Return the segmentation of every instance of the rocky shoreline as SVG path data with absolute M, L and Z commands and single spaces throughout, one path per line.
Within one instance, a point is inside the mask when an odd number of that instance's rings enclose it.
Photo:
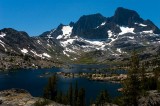
M 37 97 L 33 97 L 28 91 L 21 89 L 11 89 L 9 90 L 0 91 L 0 106 L 35 106 L 35 102 L 36 104 L 38 101 L 42 101 L 45 99 Z M 66 106 L 61 104 L 60 104 L 53 101 L 49 101 L 47 105 L 50 106 Z
M 59 75 L 65 78 L 72 78 L 81 77 L 86 78 L 93 81 L 102 81 L 103 82 L 108 81 L 114 83 L 119 83 L 123 80 L 127 78 L 127 75 L 125 74 L 109 74 L 95 73 L 73 73 L 69 72 L 71 73 L 67 72 L 69 73 L 63 72 L 57 72 L 57 75 Z
M 63 64 L 62 63 L 50 60 L 37 58 L 33 58 L 25 56 L 22 57 L 18 56 L 8 56 L 6 57 L 1 57 L 0 60 L 0 71 L 3 71 L 13 69 L 30 69 L 43 68 L 47 68 L 58 67 L 62 67 Z

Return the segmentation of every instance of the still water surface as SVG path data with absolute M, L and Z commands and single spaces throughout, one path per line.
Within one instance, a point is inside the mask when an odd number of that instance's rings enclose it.
M 93 72 L 93 69 L 92 71 L 91 66 L 81 66 L 77 65 L 79 66 L 74 66 L 73 68 L 69 69 L 58 68 L 44 69 L 25 69 L 13 70 L 6 72 L 0 72 L 0 90 L 4 90 L 14 88 L 19 88 L 28 90 L 33 96 L 42 96 L 43 94 L 43 89 L 47 83 L 48 79 L 48 77 L 55 73 L 56 72 L 78 72 Z M 58 89 L 65 93 L 69 87 L 70 83 L 75 84 L 76 81 L 78 81 L 78 86 L 81 87 L 85 88 L 86 92 L 86 98 L 87 104 L 89 103 L 90 99 L 95 99 L 101 90 L 108 90 L 109 95 L 113 98 L 121 94 L 118 91 L 117 93 L 117 89 L 121 87 L 121 84 L 117 84 L 108 82 L 103 82 L 91 81 L 84 78 L 65 78 L 59 77 L 58 82 Z M 44 77 L 39 77 L 45 74 L 46 73 L 50 73 Z M 100 68 L 94 66 L 94 68 Z

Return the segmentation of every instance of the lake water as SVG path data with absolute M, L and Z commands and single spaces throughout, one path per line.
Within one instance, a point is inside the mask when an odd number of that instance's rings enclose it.
M 19 88 L 28 90 L 33 96 L 42 96 L 43 92 L 43 89 L 47 83 L 48 79 L 48 77 L 52 75 L 56 72 L 83 72 L 84 70 L 82 67 L 78 66 L 77 68 L 77 66 L 71 69 L 56 68 L 46 69 L 26 69 L 12 70 L 8 72 L 0 72 L 0 90 L 4 90 L 14 88 Z M 121 87 L 121 84 L 117 84 L 108 82 L 103 82 L 91 81 L 84 78 L 65 78 L 59 77 L 58 84 L 58 89 L 62 91 L 62 92 L 66 92 L 69 87 L 70 83 L 75 84 L 76 81 L 78 81 L 78 86 L 81 87 L 85 88 L 86 92 L 86 97 L 87 105 L 92 97 L 92 99 L 95 99 L 98 93 L 102 90 L 108 90 L 109 95 L 113 98 L 121 94 L 118 91 L 117 93 L 117 89 Z M 85 72 L 91 72 L 94 71 L 90 69 L 85 67 Z M 45 74 L 46 73 L 50 73 L 44 77 L 39 77 Z

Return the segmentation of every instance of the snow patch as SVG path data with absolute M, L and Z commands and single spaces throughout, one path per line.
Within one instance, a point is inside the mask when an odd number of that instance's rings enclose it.
M 100 25 L 103 26 L 107 23 L 105 22 L 104 22 Z
M 123 53 L 122 52 L 120 48 L 117 48 L 117 50 L 119 53 Z
M 46 45 L 49 47 L 51 47 L 51 45 L 49 44 Z
M 50 34 L 46 36 L 50 39 L 54 38 L 52 37 L 50 37 L 52 36 Z
M 75 39 L 68 39 L 64 41 L 61 41 L 60 44 L 64 47 L 65 47 L 70 44 L 72 44 Z
M 51 58 L 51 56 L 46 53 L 40 54 L 36 53 L 36 52 L 32 50 L 29 52 L 31 52 L 36 56 L 43 58 L 46 57 Z
M 106 31 L 108 32 L 108 36 L 109 38 L 113 36 L 113 34 L 111 30 Z
M 142 33 L 148 34 L 152 34 L 153 32 L 153 30 L 148 30 L 150 31 L 142 31 Z
M 37 54 L 35 51 L 31 50 L 30 53 L 31 51 L 34 55 L 42 58 L 42 54 Z
M 51 56 L 46 53 L 41 54 L 46 57 L 50 58 Z
M 87 42 L 91 44 L 92 45 L 99 46 L 101 46 L 105 43 L 101 41 L 96 41 L 84 40 Z
M 144 27 L 148 26 L 147 25 L 140 23 L 141 24 L 137 23 L 134 23 L 137 25 Z
M 120 28 L 122 32 L 118 34 L 121 35 L 128 33 L 131 33 L 136 34 L 134 32 L 134 28 L 124 27 L 120 27 Z
M 111 43 L 115 41 L 118 37 L 118 35 L 116 35 L 110 30 L 108 30 L 108 39 L 111 40 L 108 44 L 111 45 Z
M 5 50 L 6 52 L 7 50 L 4 45 L 5 43 L 4 42 L 0 40 L 0 44 L 2 45 Z
M 28 50 L 24 48 L 20 51 L 25 54 L 28 53 Z
M 140 25 L 139 23 L 139 26 L 146 27 L 147 25 L 141 23 Z
M 70 57 L 69 53 L 68 55 L 64 50 L 63 53 L 63 54 L 67 56 L 68 57 Z
M 74 58 L 70 60 L 72 60 L 73 61 L 78 59 L 76 58 Z
M 37 40 L 37 43 L 41 45 L 42 44 L 40 40 Z
M 63 34 L 56 37 L 58 38 L 55 39 L 60 39 L 64 38 L 65 39 L 70 38 L 70 36 L 72 33 L 72 31 L 73 27 L 67 26 L 63 26 L 62 31 Z
M 65 48 L 65 51 L 69 52 L 76 53 L 76 52 L 68 48 Z
M 70 35 L 72 31 L 73 27 L 67 26 L 63 26 L 62 31 L 64 36 L 65 35 Z
M 133 39 L 134 39 L 134 36 L 128 36 L 128 38 Z
M 96 29 L 100 27 L 100 26 L 104 26 L 106 23 L 107 22 L 103 22 L 102 24 L 101 22 L 101 25 L 96 27 Z
M 59 37 L 58 35 L 56 39 L 62 39 L 63 37 L 63 35 L 59 35 Z
M 0 36 L 2 38 L 7 35 L 5 33 L 1 33 Z

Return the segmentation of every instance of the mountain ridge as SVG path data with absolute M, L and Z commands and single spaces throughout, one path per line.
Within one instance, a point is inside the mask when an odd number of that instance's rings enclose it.
M 116 9 L 114 16 L 109 17 L 105 17 L 99 13 L 89 15 L 85 15 L 81 16 L 77 22 L 71 22 L 67 25 L 60 24 L 57 28 L 50 30 L 52 31 L 47 31 L 38 36 L 30 37 L 26 32 L 22 31 L 18 31 L 11 28 L 5 28 L 0 31 L 0 55 L 7 55 L 7 52 L 14 54 L 21 55 L 28 55 L 35 58 L 49 59 L 54 60 L 67 62 L 76 61 L 84 54 L 87 53 L 97 51 L 97 50 L 102 52 L 103 55 L 94 56 L 97 60 L 94 61 L 100 61 L 103 57 L 107 59 L 108 58 L 115 58 L 113 59 L 124 58 L 125 56 L 129 56 L 129 52 L 134 49 L 143 49 L 145 53 L 148 47 L 153 47 L 159 46 L 160 40 L 160 29 L 151 21 L 142 19 L 136 11 L 123 8 L 124 7 L 120 7 Z M 158 50 L 152 50 L 152 54 L 156 54 Z M 101 53 L 100 52 L 95 53 Z

